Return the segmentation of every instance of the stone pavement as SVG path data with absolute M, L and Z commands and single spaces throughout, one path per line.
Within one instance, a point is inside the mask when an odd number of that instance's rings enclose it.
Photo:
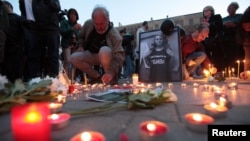
M 169 85 L 169 83 L 164 83 L 165 88 L 171 86 L 172 91 L 177 95 L 179 101 L 164 104 L 158 106 L 153 109 L 135 110 L 130 111 L 124 108 L 101 113 L 75 116 L 71 117 L 68 126 L 58 130 L 53 130 L 51 138 L 52 141 L 68 141 L 75 135 L 83 131 L 97 131 L 102 133 L 105 137 L 107 141 L 121 141 L 119 137 L 121 134 L 125 134 L 129 139 L 129 141 L 142 141 L 139 126 L 141 122 L 148 120 L 155 120 L 163 122 L 167 125 L 169 129 L 166 134 L 156 141 L 207 141 L 207 133 L 202 133 L 190 130 L 186 126 L 185 120 L 184 118 L 185 114 L 195 112 L 204 113 L 203 105 L 210 102 L 215 98 L 211 91 L 205 91 L 201 87 L 203 84 L 223 86 L 228 85 L 224 82 L 217 82 L 209 83 L 202 81 L 184 81 L 182 82 L 174 82 Z M 226 92 L 233 105 L 224 118 L 216 118 L 214 124 L 250 124 L 250 116 L 249 112 L 250 106 L 250 102 L 249 83 L 240 83 L 237 90 L 231 90 L 227 89 Z M 66 104 L 64 104 L 62 112 L 70 112 L 102 105 L 102 102 L 91 101 L 87 100 L 85 96 L 88 92 L 84 92 L 81 94 L 68 96 Z M 12 141 L 10 116 L 8 113 L 0 116 L 0 141 Z M 194 88 L 193 83 L 200 84 L 200 88 Z M 124 83 L 124 81 L 120 81 L 120 85 Z M 186 87 L 183 87 L 182 84 L 186 84 Z

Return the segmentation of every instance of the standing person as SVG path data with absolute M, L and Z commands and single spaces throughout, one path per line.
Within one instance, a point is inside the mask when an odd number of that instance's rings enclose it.
M 171 49 L 168 44 L 168 40 L 161 35 L 155 35 L 153 42 L 150 47 L 149 50 L 149 51 L 144 57 L 145 62 L 146 64 L 149 68 L 149 81 L 154 82 L 165 82 L 170 80 L 171 78 L 171 67 L 169 67 L 171 58 L 174 56 L 174 55 Z
M 7 33 L 9 28 L 9 24 L 8 13 L 4 4 L 2 0 L 0 0 L 0 74 L 2 73 L 2 69 L 3 67 L 2 63 L 4 59 L 4 52 L 5 44 L 7 36 L 6 33 Z
M 223 33 L 224 31 L 223 38 L 223 43 L 226 48 L 224 51 L 225 51 L 226 57 L 226 66 L 237 68 L 237 64 L 236 61 L 239 60 L 243 60 L 244 56 L 244 51 L 242 46 L 237 43 L 236 38 L 236 31 L 240 18 L 243 15 L 241 14 L 237 14 L 236 12 L 239 7 L 238 3 L 237 2 L 233 2 L 228 5 L 227 11 L 229 15 L 223 18 Z M 239 69 L 242 71 L 243 69 L 243 67 Z
M 20 10 L 22 14 L 26 17 L 26 21 L 30 23 L 29 34 L 29 39 L 28 60 L 28 65 L 29 79 L 37 77 L 42 77 L 43 75 L 48 75 L 54 77 L 58 75 L 59 69 L 59 49 L 60 37 L 59 22 L 59 18 L 58 14 L 61 9 L 59 0 L 20 0 L 19 2 L 20 6 Z M 43 56 L 48 56 L 48 60 L 45 64 L 49 66 L 44 66 L 42 59 L 45 57 Z M 42 71 L 45 67 L 49 70 L 43 74 Z
M 73 71 L 73 66 L 70 66 L 70 56 L 76 48 L 77 36 L 81 28 L 81 26 L 78 22 L 79 18 L 77 10 L 73 8 L 70 8 L 67 13 L 67 21 L 66 19 L 61 21 L 60 24 L 60 32 L 62 37 L 61 40 L 61 44 L 63 56 L 63 66 L 69 78 L 71 78 L 75 76 L 71 76 L 73 72 L 70 71 Z
M 83 49 L 83 51 L 73 53 L 70 58 L 71 61 L 74 66 L 87 74 L 90 78 L 90 83 L 98 83 L 102 82 L 106 84 L 118 84 L 118 76 L 122 67 L 125 56 L 124 48 L 123 50 L 122 45 L 122 38 L 117 30 L 113 27 L 113 23 L 110 20 L 109 15 L 109 11 L 105 7 L 101 6 L 96 6 L 92 12 L 92 19 L 86 21 L 83 26 L 81 30 L 80 29 L 78 44 L 77 42 L 79 48 Z M 93 67 L 95 65 L 102 65 L 104 69 L 104 74 L 100 75 Z
M 237 36 L 237 42 L 242 45 L 243 45 L 244 49 L 245 57 L 244 56 L 245 61 L 244 66 L 244 70 L 240 75 L 241 78 L 246 79 L 247 77 L 247 71 L 250 71 L 250 6 L 248 6 L 248 7 L 244 12 L 241 18 L 240 18 L 236 34 Z
M 148 31 L 148 23 L 149 22 L 145 21 L 143 22 L 141 27 L 137 29 L 136 34 L 136 41 L 135 56 L 135 72 L 137 73 L 139 72 L 140 60 L 139 56 L 140 42 L 140 33 L 142 32 L 144 32 Z
M 222 18 L 220 14 L 215 14 L 215 11 L 213 7 L 211 6 L 205 6 L 203 10 L 203 18 L 204 18 L 202 22 L 208 24 L 209 28 L 209 32 L 208 36 L 204 41 L 205 50 L 206 54 L 213 64 L 214 66 L 218 68 L 218 71 L 220 71 L 224 70 L 225 66 L 225 58 L 224 47 L 222 43 L 222 35 L 223 25 Z
M 134 46 L 132 44 L 133 39 L 134 41 L 134 36 L 130 34 L 126 33 L 126 29 L 124 29 L 120 31 L 120 33 L 123 39 L 122 44 L 123 47 L 126 55 L 125 57 L 125 61 L 123 67 L 123 73 L 122 77 L 126 79 L 127 78 L 132 78 L 132 73 L 133 75 L 135 66 L 134 64 Z
M 5 55 L 3 65 L 4 65 L 3 72 L 2 74 L 6 75 L 9 81 L 13 82 L 17 79 L 21 79 L 22 78 L 23 62 L 23 56 L 24 38 L 24 34 L 22 25 L 21 20 L 21 16 L 17 15 L 18 14 L 13 13 L 13 8 L 12 4 L 7 1 L 3 1 L 6 8 L 8 12 L 9 22 L 10 27 L 8 32 L 7 34 L 7 38 L 5 46 Z

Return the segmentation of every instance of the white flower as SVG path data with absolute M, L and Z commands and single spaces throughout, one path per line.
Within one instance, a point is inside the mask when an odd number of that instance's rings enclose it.
M 5 88 L 5 84 L 8 83 L 8 78 L 7 80 L 6 76 L 2 76 L 0 73 L 0 90 L 3 90 Z
M 42 79 L 40 78 L 41 77 L 37 77 L 32 79 L 28 82 L 29 84 L 30 85 L 40 82 Z

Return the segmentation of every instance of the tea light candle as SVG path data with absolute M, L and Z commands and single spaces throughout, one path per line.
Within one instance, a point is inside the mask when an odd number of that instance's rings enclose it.
M 210 116 L 204 114 L 196 113 L 190 113 L 185 115 L 186 126 L 190 129 L 194 131 L 201 132 L 207 132 L 207 125 L 212 124 L 214 123 L 214 119 Z
M 145 121 L 140 124 L 140 130 L 141 136 L 140 136 L 142 141 L 156 141 L 164 139 L 164 135 L 166 134 L 168 130 L 168 126 L 164 123 L 159 121 Z
M 48 103 L 29 103 L 22 105 L 16 106 L 11 109 L 11 124 L 12 128 L 13 140 L 18 141 L 49 141 L 51 136 L 50 122 L 49 122 L 48 118 L 47 118 L 50 113 L 50 109 L 49 108 Z
M 186 88 L 186 83 L 181 83 L 181 87 Z
M 71 138 L 70 141 L 105 141 L 105 139 L 104 135 L 99 132 L 93 131 L 86 131 L 81 133 L 80 133 Z
M 74 92 L 74 85 L 72 84 L 73 85 L 69 85 L 68 93 L 71 94 Z
M 139 78 L 138 74 L 134 73 L 133 75 L 132 73 L 132 82 L 134 86 L 138 85 Z
M 50 102 L 49 107 L 52 113 L 56 113 L 61 111 L 62 107 L 62 104 L 60 103 L 51 103 Z
M 212 103 L 204 105 L 204 108 L 207 114 L 213 117 L 225 117 L 227 113 L 228 110 L 227 107 L 220 105 L 215 104 L 217 103 L 212 102 Z
M 203 86 L 203 90 L 208 91 L 209 91 L 209 85 L 205 84 Z
M 199 84 L 198 83 L 194 83 L 193 86 L 194 88 L 198 88 L 199 86 Z
M 229 84 L 228 82 L 228 87 L 229 89 L 233 89 L 234 90 L 238 88 L 238 86 L 236 82 L 230 82 Z
M 68 122 L 71 116 L 70 115 L 70 114 L 65 113 L 62 113 L 58 114 L 52 114 L 48 116 L 48 118 L 51 124 L 53 129 L 59 129 L 64 127 L 68 125 Z
M 214 91 L 214 95 L 215 99 L 218 99 L 222 96 L 226 95 L 225 92 L 220 89 L 217 89 Z
M 168 83 L 168 88 L 171 88 L 169 89 L 173 88 L 173 83 Z
M 61 103 L 65 103 L 66 101 L 66 96 L 64 95 L 58 95 L 57 98 L 57 102 Z

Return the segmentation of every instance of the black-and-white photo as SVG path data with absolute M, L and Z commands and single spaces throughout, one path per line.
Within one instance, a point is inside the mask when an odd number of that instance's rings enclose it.
M 171 35 L 166 36 L 159 30 L 155 30 L 147 32 L 140 33 L 140 53 L 139 80 L 142 82 L 175 82 L 182 81 L 182 77 L 181 56 L 180 42 L 179 35 L 179 28 L 175 26 L 174 30 Z

